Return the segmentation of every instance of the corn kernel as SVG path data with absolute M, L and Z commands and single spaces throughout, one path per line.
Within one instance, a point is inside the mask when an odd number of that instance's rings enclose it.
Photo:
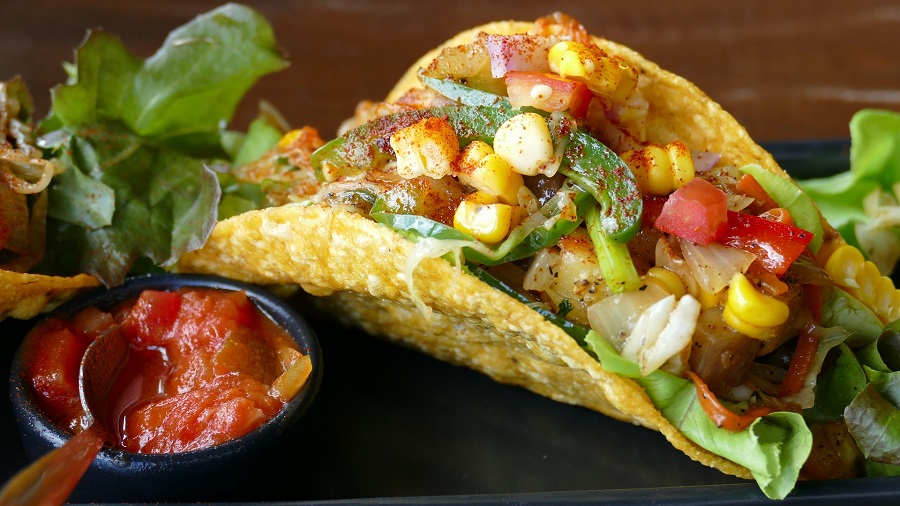
M 608 55 L 599 48 L 572 41 L 563 41 L 552 46 L 548 54 L 548 58 L 551 70 L 563 77 L 584 82 L 592 92 L 620 104 L 626 102 L 636 89 L 638 78 L 637 71 L 620 58 Z
M 643 193 L 658 196 L 665 196 L 682 186 L 695 177 L 695 170 L 689 148 L 679 140 L 664 146 L 652 144 L 640 149 L 628 151 L 621 154 L 621 158 L 630 168 Z
M 678 299 L 685 294 L 686 290 L 684 284 L 678 275 L 674 272 L 668 269 L 654 266 L 647 270 L 645 277 L 645 283 L 653 283 L 657 285 L 668 293 L 675 295 Z
M 512 167 L 501 157 L 495 153 L 491 153 L 480 160 L 470 174 L 460 173 L 459 178 L 460 182 L 495 195 L 499 197 L 501 202 L 514 205 L 518 203 L 518 189 L 525 184 L 522 175 L 513 171 Z
M 479 190 L 467 195 L 464 200 L 476 204 L 486 205 L 489 204 L 495 204 L 499 202 L 498 197 L 488 192 Z
M 512 117 L 502 124 L 496 132 L 494 140 L 494 152 L 508 162 L 515 172 L 524 175 L 533 176 L 547 169 L 548 163 L 554 158 L 554 148 L 549 128 L 544 120 L 540 115 L 533 113 L 524 113 Z
M 480 160 L 489 155 L 494 153 L 493 149 L 488 143 L 478 140 L 473 141 L 464 148 L 457 159 L 457 170 L 462 173 L 469 173 L 475 169 Z
M 525 207 L 516 205 L 511 207 L 510 231 L 516 227 L 520 224 L 529 216 L 529 212 Z
M 842 245 L 833 252 L 829 257 L 824 267 L 825 271 L 840 286 L 857 288 L 856 279 L 858 272 L 865 260 L 861 252 L 855 247 L 848 245 Z
M 466 200 L 462 200 L 454 215 L 454 228 L 470 235 L 477 239 L 487 243 L 497 243 L 504 239 L 509 232 L 513 211 L 513 206 L 502 204 L 480 204 Z
M 826 262 L 824 269 L 835 282 L 839 286 L 866 305 L 885 323 L 900 318 L 900 293 L 896 288 L 891 278 L 882 275 L 874 263 L 866 260 L 860 251 L 855 247 L 844 244 L 833 251 Z
M 764 340 L 772 336 L 775 328 L 787 321 L 789 314 L 789 309 L 786 303 L 757 291 L 746 277 L 741 273 L 735 273 L 731 280 L 727 293 L 723 316 L 726 323 L 735 330 L 753 338 Z
M 291 144 L 299 138 L 303 133 L 303 129 L 295 129 L 288 132 L 282 136 L 277 145 L 278 149 L 283 151 L 289 148 Z
M 397 173 L 402 177 L 410 179 L 423 175 L 436 179 L 440 179 L 451 172 L 453 164 L 459 154 L 459 142 L 455 132 L 452 127 L 445 119 L 431 117 L 424 119 L 391 135 L 390 144 L 397 157 Z
M 703 310 L 719 305 L 722 301 L 723 296 L 725 293 L 724 289 L 717 292 L 710 292 L 698 286 L 697 294 L 695 295 Z

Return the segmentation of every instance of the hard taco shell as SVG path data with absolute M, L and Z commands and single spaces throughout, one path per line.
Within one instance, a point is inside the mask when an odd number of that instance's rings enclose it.
M 17 272 L 4 270 L 0 270 L 0 284 L 3 288 L 0 292 L 0 320 L 10 317 L 20 319 L 30 319 L 41 313 L 52 309 L 61 303 L 70 298 L 82 289 L 98 286 L 100 282 L 92 276 L 85 274 L 69 277 L 50 276 Z
M 359 215 L 332 208 L 291 204 L 247 213 L 219 222 L 203 249 L 185 255 L 177 267 L 180 271 L 214 273 L 258 284 L 298 284 L 315 297 L 314 303 L 347 323 L 362 327 L 365 331 L 483 373 L 500 382 L 518 385 L 561 402 L 581 405 L 621 420 L 659 430 L 672 444 L 693 459 L 734 476 L 752 478 L 747 469 L 696 446 L 665 419 L 635 382 L 607 372 L 566 333 L 531 309 L 440 259 L 426 259 L 414 270 L 414 285 L 422 301 L 434 311 L 428 318 L 415 306 L 403 274 L 412 243 L 389 229 Z M 736 120 L 689 81 L 663 70 L 628 48 L 597 37 L 594 41 L 606 52 L 620 56 L 639 71 L 641 91 L 650 104 L 646 138 L 659 143 L 681 140 L 692 149 L 720 153 L 725 165 L 757 164 L 786 178 L 769 153 L 753 142 Z M 480 26 L 461 33 L 416 61 L 387 97 L 394 101 L 409 88 L 420 86 L 415 73 L 433 59 L 441 48 L 469 43 L 480 32 L 507 34 L 525 32 L 536 26 L 530 22 L 504 21 Z

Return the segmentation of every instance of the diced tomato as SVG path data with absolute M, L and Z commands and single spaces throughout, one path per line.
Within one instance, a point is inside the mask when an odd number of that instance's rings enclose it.
M 126 336 L 138 345 L 161 345 L 165 342 L 181 306 L 181 296 L 175 292 L 145 290 L 141 294 L 128 316 L 122 324 L 121 329 Z
M 181 451 L 203 448 L 246 434 L 276 414 L 293 394 L 283 395 L 285 391 L 297 393 L 305 376 L 291 382 L 282 378 L 302 354 L 288 333 L 260 312 L 243 291 L 185 288 L 175 292 L 145 291 L 135 300 L 117 305 L 110 314 L 96 308 L 87 308 L 69 320 L 51 319 L 28 338 L 27 371 L 40 406 L 56 423 L 71 430 L 82 427 L 85 422 L 78 391 L 79 365 L 86 348 L 101 330 L 121 320 L 124 337 L 129 341 L 130 351 L 108 392 L 103 409 L 98 413 L 113 430 L 116 440 L 124 449 L 146 452 Z
M 252 379 L 233 376 L 222 376 L 197 389 L 136 406 L 125 416 L 123 421 L 124 433 L 121 443 L 126 450 L 147 453 L 177 452 L 194 450 L 214 445 L 247 434 L 273 416 L 281 409 L 282 404 L 268 395 L 268 386 Z
M 571 115 L 577 118 L 584 117 L 587 112 L 588 106 L 593 95 L 585 84 L 546 73 L 518 71 L 508 71 L 505 76 L 509 100 L 513 107 L 531 106 L 547 112 L 562 111 L 568 110 Z
M 728 211 L 728 226 L 726 231 L 720 238 L 720 242 L 729 246 L 741 249 L 756 255 L 763 267 L 779 276 L 783 275 L 791 264 L 802 254 L 808 244 L 812 240 L 813 234 L 794 226 L 770 220 L 754 215 Z
M 83 411 L 81 407 L 78 389 L 79 366 L 86 349 L 90 343 L 90 339 L 82 339 L 68 330 L 61 321 L 51 320 L 33 334 L 28 356 L 27 372 L 36 394 L 37 401 L 43 411 L 52 417 L 53 421 L 62 427 L 72 430 L 79 426 Z
M 91 306 L 82 310 L 75 315 L 68 324 L 68 328 L 74 333 L 78 335 L 92 340 L 116 323 L 111 314 L 93 306 Z
M 696 177 L 670 194 L 657 219 L 655 226 L 662 231 L 688 240 L 698 244 L 708 244 L 714 242 L 727 230 L 728 223 L 727 197 L 724 192 L 702 178 Z

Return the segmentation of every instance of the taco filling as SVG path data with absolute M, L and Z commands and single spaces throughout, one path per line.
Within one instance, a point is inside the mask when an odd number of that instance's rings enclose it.
M 180 269 L 217 271 L 258 282 L 296 282 L 371 330 L 563 401 L 580 403 L 611 415 L 659 430 L 693 458 L 739 476 L 754 477 L 768 497 L 784 498 L 798 478 L 822 479 L 898 472 L 896 329 L 888 324 L 900 318 L 900 291 L 823 220 L 815 205 L 728 115 L 687 82 L 666 73 L 627 49 L 589 35 L 575 20 L 559 14 L 530 23 L 498 24 L 460 36 L 414 69 L 418 82 L 403 80 L 387 102 L 363 102 L 341 136 L 326 143 L 311 128 L 290 132 L 269 155 L 234 172 L 238 179 L 261 183 L 273 208 L 220 222 L 205 248 L 183 258 Z M 245 266 L 250 242 L 260 244 L 258 265 Z M 504 308 L 493 313 L 466 299 L 466 291 L 484 306 L 495 300 Z M 522 308 L 542 316 L 533 323 Z

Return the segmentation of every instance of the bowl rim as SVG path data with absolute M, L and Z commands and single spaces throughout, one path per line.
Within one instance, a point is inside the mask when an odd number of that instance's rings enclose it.
M 323 369 L 322 351 L 316 335 L 309 322 L 281 298 L 259 286 L 214 275 L 165 273 L 130 276 L 121 284 L 110 288 L 101 286 L 79 294 L 36 320 L 27 330 L 15 353 L 10 372 L 10 393 L 15 415 L 20 424 L 26 416 L 41 424 L 40 438 L 54 448 L 63 444 L 74 435 L 55 424 L 38 408 L 24 370 L 24 350 L 31 332 L 49 319 L 63 315 L 71 315 L 89 306 L 104 307 L 139 295 L 142 291 L 150 289 L 170 291 L 190 287 L 238 291 L 243 290 L 258 309 L 286 331 L 312 362 L 312 370 L 305 384 L 282 408 L 277 414 L 249 433 L 206 448 L 181 452 L 165 453 L 137 453 L 105 445 L 98 454 L 92 466 L 116 464 L 126 461 L 151 465 L 158 463 L 173 465 L 197 462 L 243 451 L 248 443 L 266 433 L 273 432 L 277 435 L 301 418 L 315 400 L 322 381 Z

